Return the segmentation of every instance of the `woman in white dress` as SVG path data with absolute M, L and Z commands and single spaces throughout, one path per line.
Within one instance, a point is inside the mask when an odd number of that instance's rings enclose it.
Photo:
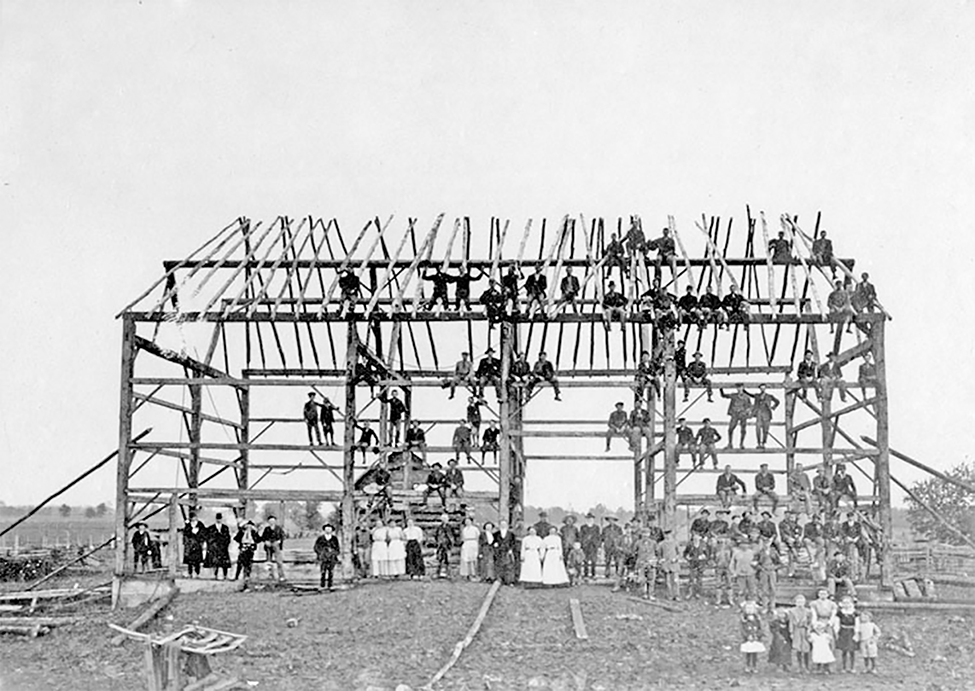
M 398 577 L 406 574 L 406 549 L 404 539 L 404 532 L 398 520 L 392 519 L 388 531 L 388 575 Z
M 550 534 L 543 540 L 544 556 L 542 571 L 542 584 L 552 586 L 569 585 L 569 578 L 564 564 L 562 542 L 557 528 L 553 526 L 550 530 Z
M 379 578 L 383 578 L 389 575 L 388 570 L 388 530 L 384 524 L 382 519 L 378 518 L 371 534 L 371 550 L 370 554 L 371 562 L 371 572 L 373 577 Z
M 462 543 L 460 557 L 460 576 L 465 577 L 469 580 L 473 579 L 477 574 L 477 567 L 478 559 L 480 530 L 474 525 L 474 521 L 472 517 L 467 517 L 464 522 L 464 526 L 461 535 Z
M 522 583 L 530 585 L 542 583 L 542 568 L 541 557 L 544 547 L 542 539 L 537 535 L 535 527 L 531 525 L 528 529 L 528 533 L 523 539 L 521 545 L 521 567 L 519 579 Z

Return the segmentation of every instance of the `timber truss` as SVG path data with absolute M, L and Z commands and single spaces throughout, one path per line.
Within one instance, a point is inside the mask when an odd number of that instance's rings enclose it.
M 795 216 L 781 215 L 770 232 L 765 216 L 748 211 L 744 222 L 705 216 L 680 228 L 672 217 L 665 223 L 676 244 L 673 260 L 635 251 L 614 266 L 606 252 L 612 240 L 644 225 L 639 217 L 527 221 L 522 227 L 500 218 L 475 228 L 469 218 L 418 220 L 371 219 L 349 237 L 336 219 L 278 217 L 268 222 L 237 219 L 184 259 L 163 262 L 163 275 L 119 313 L 123 324 L 118 479 L 118 537 L 144 518 L 168 510 L 172 534 L 188 507 L 211 504 L 232 507 L 245 514 L 251 501 L 324 501 L 341 503 L 343 564 L 350 575 L 358 477 L 403 450 L 394 440 L 383 388 L 397 389 L 427 433 L 429 463 L 454 457 L 449 434 L 464 413 L 467 392 L 449 414 L 443 383 L 464 350 L 477 362 L 490 346 L 500 354 L 502 373 L 498 400 L 485 393 L 486 417 L 501 426 L 498 459 L 474 457 L 470 495 L 518 521 L 527 469 L 537 463 L 622 461 L 632 465 L 635 508 L 673 523 L 678 506 L 714 503 L 712 468 L 693 469 L 677 455 L 676 420 L 685 416 L 695 431 L 707 416 L 724 435 L 724 399 L 706 403 L 704 387 L 691 386 L 692 400 L 681 403 L 674 355 L 679 340 L 690 353 L 701 352 L 716 391 L 742 382 L 752 390 L 762 383 L 784 403 L 776 410 L 766 448 L 720 449 L 721 459 L 750 480 L 759 463 L 768 463 L 785 491 L 785 475 L 802 459 L 829 472 L 839 460 L 852 469 L 888 545 L 890 532 L 889 458 L 883 310 L 855 314 L 847 329 L 831 318 L 825 301 L 834 276 L 853 278 L 853 259 L 837 258 L 828 265 L 813 260 L 812 243 L 820 224 L 804 232 Z M 740 291 L 750 305 L 749 323 L 664 324 L 634 307 L 656 278 L 672 294 Z M 603 453 L 606 419 L 616 397 L 634 399 L 634 373 L 642 351 L 654 352 L 663 362 L 661 386 L 649 396 L 650 434 L 621 454 Z M 807 349 L 820 364 L 831 350 L 848 372 L 872 357 L 873 375 L 862 385 L 847 374 L 848 402 L 837 404 L 835 394 L 805 396 L 793 376 Z M 525 300 L 492 325 L 478 296 L 512 267 L 548 278 L 541 309 L 530 310 Z M 516 352 L 532 360 L 543 350 L 555 364 L 565 397 L 558 405 L 506 383 Z M 334 402 L 341 434 L 331 445 L 309 444 L 300 408 L 310 390 Z M 439 270 L 452 276 L 470 273 L 474 284 L 470 304 L 430 305 L 431 278 Z M 602 305 L 610 280 L 621 286 L 631 305 L 626 323 L 604 326 Z M 371 422 L 379 435 L 378 452 L 370 456 L 356 449 L 357 427 Z M 571 270 L 580 282 L 575 306 L 560 304 L 560 283 Z M 773 232 L 791 243 L 792 259 L 775 263 L 767 249 Z M 362 287 L 359 298 L 343 308 L 343 277 L 355 276 Z M 127 573 L 127 539 L 117 540 L 116 575 Z M 134 433 L 151 424 L 154 432 L 136 439 Z M 856 442 L 863 433 L 873 436 L 871 445 Z

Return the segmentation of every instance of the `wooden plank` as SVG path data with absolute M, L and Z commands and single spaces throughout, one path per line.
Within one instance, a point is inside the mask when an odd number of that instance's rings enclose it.
M 576 637 L 579 640 L 587 640 L 589 638 L 583 618 L 579 600 L 575 598 L 570 598 L 569 602 L 572 619 Z
M 164 609 L 171 604 L 179 593 L 179 589 L 174 587 L 163 597 L 155 601 L 141 614 L 126 627 L 127 631 L 136 632 L 154 618 Z M 126 637 L 126 634 L 121 633 L 112 638 L 111 643 L 115 646 L 120 646 Z

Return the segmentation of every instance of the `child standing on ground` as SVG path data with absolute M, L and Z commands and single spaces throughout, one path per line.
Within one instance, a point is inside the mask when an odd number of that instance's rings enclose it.
M 810 643 L 809 634 L 813 619 L 813 614 L 811 609 L 807 607 L 805 596 L 800 594 L 795 597 L 795 606 L 788 611 L 788 620 L 793 652 L 795 653 L 797 665 L 800 670 L 810 671 Z
M 809 634 L 809 638 L 811 649 L 811 659 L 816 673 L 830 674 L 830 665 L 836 660 L 833 650 L 833 631 L 828 622 L 823 620 L 816 620 Z
M 792 645 L 789 616 L 788 612 L 783 609 L 778 609 L 769 625 L 771 640 L 768 657 L 769 663 L 778 666 L 784 671 L 788 671 L 791 665 Z
M 761 616 L 758 611 L 758 605 L 754 599 L 748 598 L 742 603 L 741 630 L 743 641 L 740 647 L 740 651 L 745 654 L 746 673 L 756 673 L 759 653 L 765 652 L 766 648 L 762 641 L 763 633 Z
M 582 548 L 581 542 L 576 541 L 569 552 L 567 560 L 567 569 L 570 581 L 570 585 L 574 585 L 578 582 L 582 575 L 584 566 L 586 559 L 585 553 Z
M 878 646 L 881 633 L 880 628 L 872 620 L 870 612 L 863 612 L 860 616 L 859 641 L 860 653 L 864 660 L 865 672 L 877 675 L 876 663 L 876 659 L 878 655 Z
M 835 619 L 836 648 L 841 651 L 842 663 L 842 672 L 847 673 L 855 673 L 855 657 L 858 646 L 860 617 L 855 608 L 852 598 L 844 597 L 840 603 L 838 612 Z

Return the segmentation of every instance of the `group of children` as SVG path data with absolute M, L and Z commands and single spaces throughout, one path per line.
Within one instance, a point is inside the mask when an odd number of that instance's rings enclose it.
M 768 662 L 787 672 L 791 669 L 793 656 L 799 671 L 830 674 L 839 652 L 842 673 L 855 673 L 855 662 L 858 651 L 864 661 L 864 672 L 877 674 L 876 663 L 881 632 L 869 613 L 858 611 L 852 597 L 843 597 L 837 606 L 825 589 L 821 589 L 816 598 L 809 606 L 803 594 L 795 597 L 795 606 L 789 609 L 776 609 L 766 624 L 754 599 L 746 599 L 741 606 L 740 624 L 742 640 L 740 650 L 745 656 L 746 673 L 756 673 L 759 654 L 768 651 Z

